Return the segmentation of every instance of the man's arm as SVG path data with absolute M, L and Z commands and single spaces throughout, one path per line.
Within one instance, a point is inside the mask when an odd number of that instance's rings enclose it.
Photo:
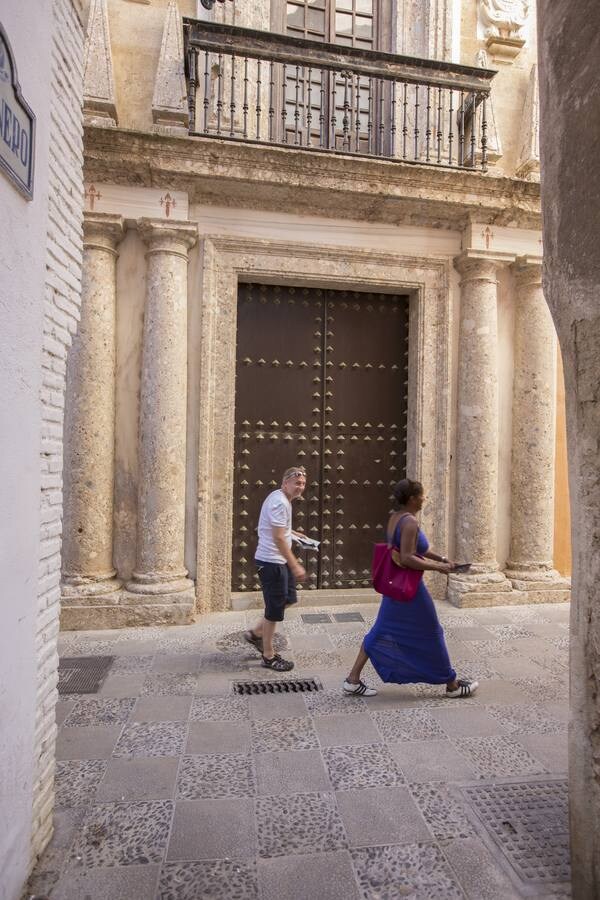
M 286 560 L 287 564 L 297 580 L 303 580 L 306 576 L 306 572 L 304 568 L 298 561 L 285 539 L 286 528 L 283 526 L 272 526 L 273 539 L 278 550 Z

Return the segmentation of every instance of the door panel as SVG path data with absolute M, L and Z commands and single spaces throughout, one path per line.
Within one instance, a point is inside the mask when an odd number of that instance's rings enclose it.
M 407 297 L 246 284 L 239 291 L 236 385 L 235 484 L 232 590 L 258 589 L 253 560 L 260 507 L 267 493 L 279 485 L 283 469 L 299 463 L 307 468 L 307 488 L 304 498 L 294 503 L 294 527 L 322 541 L 320 554 L 302 554 L 308 574 L 307 588 L 356 587 L 370 584 L 370 564 L 373 541 L 379 540 L 388 515 L 390 486 L 404 475 L 406 455 L 406 374 L 408 339 L 408 306 Z

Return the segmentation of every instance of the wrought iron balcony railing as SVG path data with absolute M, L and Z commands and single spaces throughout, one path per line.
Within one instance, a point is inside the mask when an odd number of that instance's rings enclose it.
M 348 154 L 455 168 L 487 168 L 486 106 L 494 71 L 429 60 L 368 51 L 184 18 L 185 62 L 191 135 L 325 152 Z

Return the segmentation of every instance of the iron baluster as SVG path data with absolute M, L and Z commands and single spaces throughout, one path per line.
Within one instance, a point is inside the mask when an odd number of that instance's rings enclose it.
M 261 76 L 261 60 L 257 59 L 257 74 L 256 87 L 257 91 L 256 96 L 256 139 L 260 141 L 261 125 L 261 115 L 262 111 L 261 102 L 262 87 Z
M 243 107 L 243 135 L 246 140 L 248 137 L 248 67 L 248 58 L 244 56 L 244 84 Z
M 223 83 L 222 68 L 223 60 L 222 53 L 219 53 L 218 58 L 218 67 L 217 90 L 217 134 L 221 134 L 221 116 L 223 105 L 223 88 L 222 81 Z
M 449 165 L 452 165 L 452 153 L 454 134 L 453 127 L 454 123 L 453 120 L 454 106 L 453 108 L 454 96 L 453 89 L 450 89 L 449 114 L 449 124 L 448 145 L 449 149 L 448 154 L 448 161 Z
M 350 150 L 350 127 L 349 113 L 350 107 L 348 99 L 348 72 L 344 71 L 343 75 L 344 79 L 344 90 L 343 113 L 343 117 L 342 126 L 343 134 L 342 149 L 346 149 Z
M 269 69 L 270 69 L 269 82 L 269 141 L 273 143 L 273 136 L 274 116 L 275 112 L 274 107 L 274 63 L 271 59 Z
M 487 136 L 486 99 L 484 94 L 482 102 L 481 125 L 481 167 L 483 172 L 487 171 L 487 145 L 488 141 Z
M 356 102 L 355 109 L 356 107 L 355 118 L 355 151 L 359 152 L 360 142 L 361 112 L 360 101 L 361 97 L 360 92 L 360 74 L 357 74 L 356 79 Z
M 442 114 L 443 110 L 443 101 L 442 88 L 438 87 L 437 123 L 437 163 L 441 165 L 442 154 L 443 132 L 443 118 Z
M 417 83 L 415 86 L 415 112 L 414 135 L 414 158 L 416 161 L 419 157 L 419 144 L 418 140 L 419 136 L 418 120 L 419 104 L 419 86 Z
M 308 147 L 312 147 L 311 125 L 312 123 L 312 67 L 308 67 L 308 74 L 307 100 L 306 111 L 306 144 Z
M 471 167 L 475 167 L 476 161 L 475 156 L 476 158 L 476 96 L 474 92 L 471 95 L 472 104 L 471 109 L 471 131 L 470 142 L 471 150 L 470 163 Z
M 235 88 L 236 76 L 235 72 L 236 60 L 235 54 L 232 54 L 231 59 L 230 97 L 230 137 L 234 137 L 234 128 L 236 104 L 235 97 Z
M 195 132 L 196 103 L 197 69 L 198 50 L 191 48 L 188 51 L 188 98 L 189 126 L 189 132 Z
M 368 108 L 367 131 L 367 135 L 368 139 L 367 143 L 368 153 L 371 154 L 373 149 L 372 141 L 373 121 L 373 79 L 369 77 L 368 92 Z
M 282 142 L 287 144 L 286 117 L 287 119 L 287 64 L 283 63 L 283 91 L 281 115 L 282 138 Z
M 426 162 L 430 162 L 430 148 L 432 132 L 431 127 L 431 86 L 427 84 L 427 93 L 426 116 Z
M 390 156 L 393 157 L 396 155 L 396 133 L 397 129 L 396 118 L 396 109 L 397 105 L 396 96 L 396 82 L 392 80 L 391 85 L 391 129 L 390 152 Z
M 325 74 L 321 69 L 320 96 L 320 110 L 319 114 L 320 136 L 320 147 L 322 148 L 326 146 L 325 133 Z
M 465 132 L 465 123 L 464 100 L 464 91 L 460 90 L 459 124 L 459 141 L 458 164 L 462 167 L 464 164 L 464 154 Z
M 295 86 L 295 98 L 294 121 L 294 132 L 295 136 L 294 141 L 295 145 L 299 145 L 302 142 L 299 138 L 299 122 L 300 118 L 299 105 L 299 93 L 300 87 L 299 74 L 300 70 L 299 65 L 296 65 Z
M 209 66 L 209 51 L 205 50 L 204 83 L 203 114 L 203 129 L 205 134 L 208 134 L 209 130 L 209 113 L 211 90 L 211 84 Z
M 336 145 L 336 126 L 337 122 L 336 109 L 336 71 L 332 70 L 331 83 L 332 87 L 331 94 L 331 115 L 330 119 L 331 131 L 331 137 L 329 145 L 330 149 L 335 149 Z
M 408 93 L 408 86 L 405 81 L 403 84 L 403 125 L 402 129 L 403 143 L 403 148 L 402 155 L 405 160 L 407 156 L 408 119 L 407 116 L 407 109 L 408 101 L 407 97 Z
M 378 124 L 379 138 L 379 155 L 384 155 L 384 136 L 385 128 L 384 115 L 385 93 L 385 81 L 380 79 L 379 86 L 379 120 Z

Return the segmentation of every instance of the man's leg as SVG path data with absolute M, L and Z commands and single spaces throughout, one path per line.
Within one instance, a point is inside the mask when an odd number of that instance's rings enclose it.
M 263 656 L 269 659 L 274 657 L 273 639 L 275 634 L 277 623 L 263 618 L 261 622 L 261 631 L 263 643 Z

